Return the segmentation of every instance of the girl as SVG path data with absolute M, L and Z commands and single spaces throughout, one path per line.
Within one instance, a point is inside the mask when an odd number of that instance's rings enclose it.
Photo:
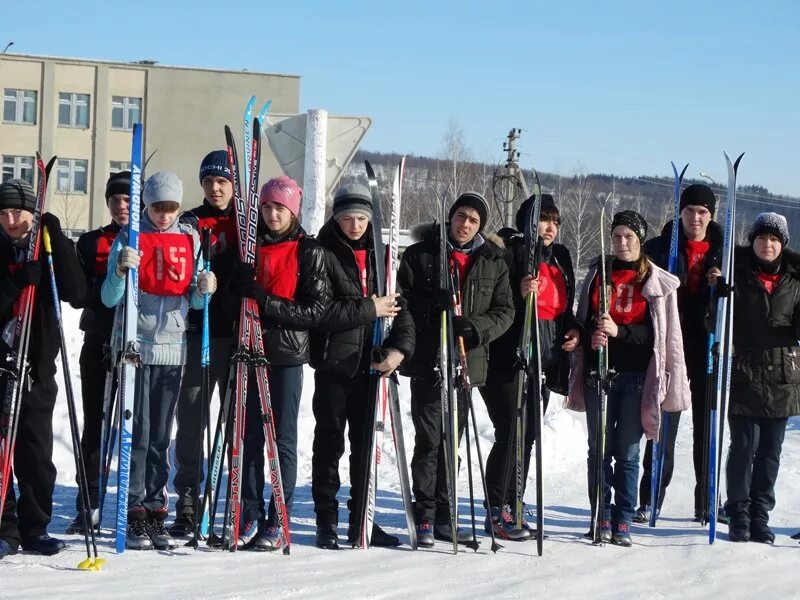
M 686 410 L 690 400 L 677 305 L 678 279 L 652 263 L 642 252 L 642 245 L 647 233 L 647 225 L 643 217 L 634 211 L 623 211 L 614 215 L 611 228 L 613 259 L 607 271 L 609 288 L 609 312 L 599 315 L 598 264 L 592 264 L 584 283 L 577 314 L 585 328 L 584 344 L 573 353 L 567 408 L 587 412 L 589 489 L 593 515 L 595 510 L 596 438 L 599 404 L 596 382 L 591 376 L 597 362 L 597 349 L 606 348 L 609 360 L 609 379 L 607 385 L 607 402 L 606 439 L 603 458 L 603 506 L 600 515 L 602 540 L 625 546 L 632 545 L 629 530 L 636 506 L 640 442 L 643 432 L 649 440 L 658 435 L 661 409 L 672 411 Z M 613 507 L 610 499 L 612 486 L 615 493 Z

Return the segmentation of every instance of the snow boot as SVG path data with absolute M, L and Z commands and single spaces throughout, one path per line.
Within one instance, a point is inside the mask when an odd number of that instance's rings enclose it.
M 434 547 L 435 543 L 434 533 L 432 524 L 427 520 L 422 520 L 417 528 L 417 539 L 419 547 L 430 548 Z
M 24 551 L 49 556 L 55 555 L 67 547 L 63 541 L 55 538 L 50 537 L 47 533 L 43 534 L 22 540 L 21 546 Z
M 183 512 L 176 518 L 168 530 L 170 536 L 174 538 L 185 538 L 194 535 L 196 525 L 195 522 L 193 513 L 187 512 Z
M 775 535 L 774 533 L 765 521 L 759 520 L 753 520 L 750 525 L 750 539 L 755 542 L 769 544 L 774 544 L 775 539 Z
M 132 511 L 128 513 L 128 526 L 126 540 L 126 548 L 132 550 L 150 550 L 154 547 L 149 534 L 146 513 L 139 511 Z
M 317 525 L 316 538 L 315 544 L 319 548 L 329 550 L 338 550 L 339 546 L 338 535 L 336 526 L 328 524 L 329 525 Z
M 150 514 L 147 524 L 149 536 L 155 549 L 160 550 L 169 550 L 175 547 L 177 543 L 175 539 L 171 537 L 165 526 L 166 513 L 159 512 Z
M 728 535 L 729 542 L 748 542 L 751 538 L 751 525 L 749 515 L 740 515 L 732 516 L 729 524 Z
M 615 531 L 613 533 L 611 541 L 616 545 L 624 547 L 628 547 L 632 546 L 632 540 L 629 532 L 630 527 L 628 523 L 621 522 L 617 524 Z

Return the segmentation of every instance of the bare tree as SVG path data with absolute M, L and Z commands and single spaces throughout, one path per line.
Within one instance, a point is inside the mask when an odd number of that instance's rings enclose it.
M 564 244 L 569 248 L 572 253 L 576 268 L 576 277 L 584 273 L 593 254 L 597 251 L 600 232 L 598 205 L 598 195 L 581 169 L 578 174 L 562 182 L 560 186 L 560 210 L 562 217 L 561 239 Z M 605 230 L 605 224 L 601 227 Z
M 71 236 L 74 229 L 82 229 L 82 227 L 87 210 L 87 202 L 85 198 L 81 196 L 73 196 L 67 192 L 53 194 L 52 211 L 59 219 L 66 235 Z
M 453 118 L 449 123 L 443 138 L 442 149 L 440 153 L 441 163 L 441 171 L 437 175 L 436 179 L 443 181 L 450 186 L 451 197 L 456 197 L 462 192 L 470 189 L 472 181 L 470 169 L 471 152 L 466 143 L 463 129 L 457 120 Z M 440 165 L 436 164 L 439 170 Z

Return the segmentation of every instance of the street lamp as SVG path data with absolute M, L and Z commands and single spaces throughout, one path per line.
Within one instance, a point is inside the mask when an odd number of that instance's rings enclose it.
M 10 47 L 14 45 L 14 41 L 10 41 L 3 50 L 0 54 L 1 55 L 5 54 Z
M 700 170 L 699 173 L 700 176 L 709 180 L 715 185 L 719 185 L 717 181 L 715 180 L 705 172 L 702 170 Z

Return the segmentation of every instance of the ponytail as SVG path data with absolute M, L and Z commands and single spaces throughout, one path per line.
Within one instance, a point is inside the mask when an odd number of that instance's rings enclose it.
M 639 258 L 636 262 L 636 270 L 637 274 L 635 280 L 636 283 L 642 283 L 650 276 L 651 270 L 649 259 L 646 254 L 642 251 Z

